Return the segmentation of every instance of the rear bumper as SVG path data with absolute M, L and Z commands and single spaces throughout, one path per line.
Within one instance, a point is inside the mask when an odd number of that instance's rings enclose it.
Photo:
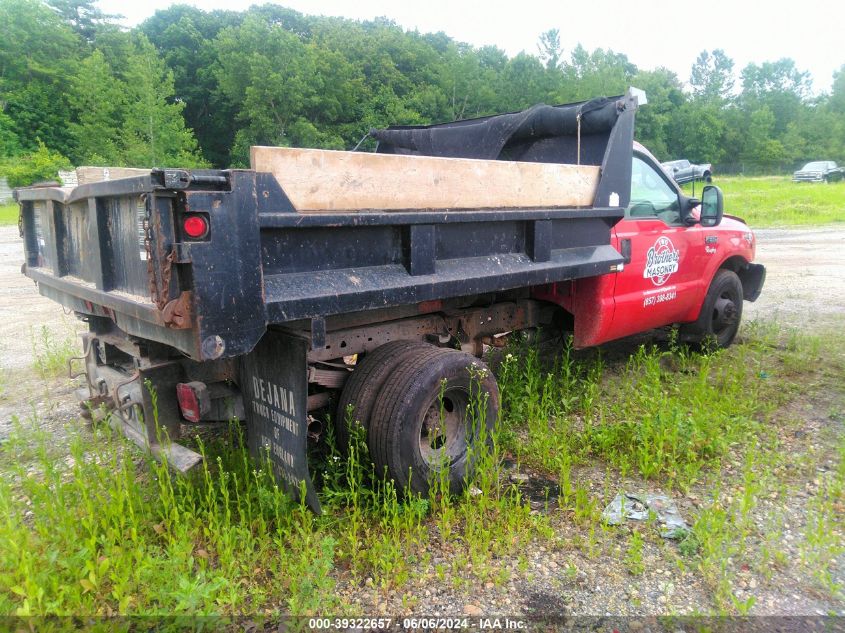
M 82 334 L 87 387 L 76 391 L 86 418 L 99 420 L 108 420 L 109 424 L 141 448 L 150 451 L 156 458 L 165 459 L 169 466 L 180 472 L 187 472 L 203 460 L 200 454 L 172 440 L 179 439 L 181 422 L 174 388 L 183 373 L 177 361 L 150 365 L 131 372 L 101 362 L 101 342 L 94 333 Z
M 752 263 L 738 273 L 743 287 L 743 297 L 745 301 L 754 302 L 760 295 L 765 281 L 766 273 L 766 268 L 762 265 Z

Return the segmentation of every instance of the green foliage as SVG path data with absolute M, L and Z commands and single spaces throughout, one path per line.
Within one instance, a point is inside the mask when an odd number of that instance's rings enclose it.
M 710 103 L 694 102 L 687 102 L 680 106 L 674 113 L 673 120 L 671 154 L 675 156 L 683 156 L 694 162 L 711 163 L 716 163 L 723 159 L 728 153 L 724 147 L 723 140 L 726 129 L 726 125 L 722 114 L 716 105 Z
M 0 166 L 0 175 L 6 177 L 10 187 L 16 187 L 27 186 L 39 181 L 57 181 L 59 170 L 69 169 L 71 165 L 68 159 L 57 152 L 52 151 L 43 143 L 39 141 L 37 150 L 28 154 L 4 161 Z
M 683 415 L 663 430 L 682 436 L 679 446 L 657 440 L 649 460 L 673 468 L 698 462 L 717 483 L 697 511 L 689 508 L 691 528 L 679 545 L 678 566 L 693 569 L 709 588 L 719 611 L 744 614 L 753 607 L 754 597 L 735 588 L 736 572 L 771 562 L 805 568 L 823 590 L 840 600 L 843 590 L 833 562 L 842 554 L 843 503 L 845 499 L 845 441 L 838 439 L 834 467 L 816 471 L 826 454 L 798 461 L 820 479 L 818 493 L 809 497 L 807 523 L 796 528 L 801 541 L 795 561 L 763 549 L 759 536 L 771 540 L 772 527 L 759 528 L 760 509 L 767 518 L 776 510 L 768 500 L 788 458 L 778 440 L 780 420 L 767 417 L 772 407 L 802 396 L 823 370 L 837 381 L 842 368 L 837 355 L 799 334 L 749 324 L 735 348 L 715 354 L 690 353 L 672 345 L 640 348 L 630 360 L 574 351 L 565 345 L 551 373 L 534 344 L 516 342 L 498 371 L 504 410 L 488 438 L 475 447 L 479 468 L 466 493 L 452 496 L 443 480 L 432 483 L 436 493 L 428 500 L 400 492 L 373 472 L 363 432 L 355 433 L 344 460 L 329 435 L 318 468 L 323 515 L 318 516 L 280 491 L 268 467 L 249 458 L 242 427 L 236 423 L 208 444 L 196 437 L 194 447 L 206 457 L 202 466 L 189 476 L 175 475 L 167 464 L 149 460 L 102 423 L 91 432 L 68 427 L 60 444 L 39 419 L 17 422 L 0 455 L 0 612 L 25 616 L 72 613 L 79 617 L 111 615 L 201 616 L 203 627 L 224 628 L 228 616 L 270 614 L 354 616 L 364 607 L 346 601 L 344 586 L 371 586 L 374 594 L 411 593 L 430 582 L 452 582 L 457 590 L 507 583 L 511 573 L 526 574 L 530 566 L 523 554 L 530 544 L 551 550 L 571 544 L 590 556 L 613 556 L 633 576 L 649 577 L 654 556 L 675 558 L 672 547 L 659 545 L 647 527 L 633 528 L 626 542 L 602 537 L 601 498 L 585 481 L 561 490 L 560 509 L 534 510 L 500 465 L 505 456 L 542 467 L 557 465 L 563 483 L 572 462 L 624 467 L 626 456 L 649 450 L 627 420 L 659 415 L 647 405 L 709 411 L 718 419 L 729 413 L 740 428 L 715 441 L 704 432 L 692 445 L 682 440 L 712 423 Z M 468 408 L 471 421 L 484 419 L 485 397 L 477 390 Z M 556 538 L 553 528 L 559 521 L 579 526 Z M 725 468 L 730 463 L 742 488 L 736 492 Z M 573 581 L 578 569 L 570 562 L 563 579 Z M 616 435 L 606 429 L 616 424 L 628 430 Z M 667 461 L 673 451 L 685 455 Z M 794 495 L 781 495 L 793 505 Z
M 663 68 L 659 68 L 653 71 L 639 71 L 631 81 L 632 85 L 647 92 L 648 104 L 638 111 L 636 121 L 636 132 L 637 140 L 647 146 L 655 156 L 667 158 L 675 155 L 676 148 L 669 149 L 670 140 L 676 133 L 674 121 L 678 118 L 680 106 L 685 103 L 686 98 L 682 90 L 681 82 L 673 72 Z
M 845 114 L 845 63 L 834 73 L 832 89 L 828 105 L 829 111 L 841 114 Z
M 19 137 L 15 131 L 15 123 L 13 119 L 4 112 L 0 111 L 0 159 L 20 154 L 22 150 Z
M 734 84 L 733 73 L 734 62 L 725 53 L 722 49 L 715 49 L 712 54 L 705 50 L 700 53 L 692 67 L 690 81 L 694 97 L 710 104 L 720 104 L 730 99 Z
M 759 65 L 750 64 L 742 70 L 742 84 L 743 90 L 740 100 L 746 112 L 753 116 L 759 109 L 768 108 L 773 119 L 770 133 L 775 133 L 779 136 L 785 132 L 789 122 L 795 119 L 809 95 L 810 78 L 808 73 L 798 70 L 792 59 L 781 59 L 775 62 L 765 62 Z
M 773 137 L 774 128 L 776 123 L 774 113 L 765 105 L 750 113 L 748 130 L 745 148 L 742 153 L 742 159 L 750 160 L 769 167 L 776 165 L 785 159 L 785 150 L 782 144 Z
M 506 445 L 518 458 L 559 476 L 564 503 L 572 500 L 569 470 L 575 464 L 597 457 L 619 469 L 624 477 L 633 472 L 646 479 L 661 481 L 661 485 L 686 489 L 710 472 L 718 472 L 735 446 L 751 446 L 767 432 L 763 421 L 786 394 L 780 381 L 761 382 L 761 370 L 774 376 L 779 360 L 767 358 L 768 347 L 763 340 L 759 345 L 742 345 L 714 353 L 693 352 L 670 341 L 668 347 L 640 346 L 623 365 L 610 368 L 598 353 L 575 354 L 568 346 L 552 365 L 542 362 L 537 347 L 524 341 L 515 340 L 498 370 Z M 804 367 L 809 367 L 814 357 L 810 347 L 802 346 Z M 577 510 L 579 493 L 576 488 L 574 498 Z
M 629 542 L 625 557 L 625 565 L 631 575 L 637 576 L 642 575 L 645 570 L 643 559 L 643 550 L 644 540 L 639 530 L 633 530 Z
M 176 98 L 186 105 L 183 112 L 187 125 L 193 130 L 204 156 L 214 165 L 227 166 L 236 128 L 232 123 L 235 113 L 233 108 L 219 92 L 214 68 L 217 58 L 214 41 L 221 29 L 239 24 L 244 14 L 224 11 L 205 12 L 187 5 L 179 4 L 157 12 L 140 27 L 162 56 L 168 68 L 172 70 Z
M 106 14 L 95 5 L 95 0 L 47 0 L 47 5 L 54 9 L 61 17 L 64 23 L 68 25 L 81 37 L 88 42 L 93 42 L 99 29 L 113 19 L 122 16 Z
M 71 357 L 79 354 L 73 335 L 69 333 L 63 336 L 57 336 L 45 325 L 40 328 L 37 334 L 31 330 L 30 335 L 32 347 L 34 366 L 42 378 L 50 378 L 65 374 L 68 369 L 68 362 Z
M 305 44 L 295 35 L 276 25 L 269 24 L 254 16 L 248 16 L 241 27 L 223 30 L 218 39 L 219 78 L 222 94 L 237 107 L 238 119 L 243 125 L 236 135 L 233 151 L 236 163 L 245 164 L 250 144 L 297 145 L 342 149 L 344 141 L 319 123 L 332 123 L 351 114 L 350 110 L 355 99 L 356 87 L 363 83 L 361 78 L 355 76 L 348 62 L 340 56 L 329 52 L 319 55 L 316 47 Z
M 77 37 L 52 9 L 37 0 L 0 0 L 0 24 L 4 25 L 0 43 L 0 110 L 11 119 L 12 125 L 0 119 L 0 130 L 9 130 L 15 135 L 11 137 L 11 151 L 19 148 L 24 151 L 36 150 L 39 140 L 44 142 L 48 147 L 65 155 L 69 153 L 70 139 L 66 128 L 70 115 L 64 93 L 65 79 L 78 55 L 80 43 Z M 3 145 L 10 144 L 9 133 L 5 132 L 0 137 Z
M 169 101 L 174 93 L 173 72 L 166 68 L 153 46 L 145 36 L 139 35 L 135 42 L 135 49 L 127 62 L 127 69 L 125 75 L 127 108 L 121 129 L 123 163 L 129 166 L 147 167 L 160 166 L 204 166 L 205 163 L 198 152 L 196 142 L 191 131 L 186 128 L 182 117 L 183 103 Z
M 565 68 L 564 73 L 572 96 L 568 99 L 588 99 L 602 95 L 615 95 L 624 93 L 637 71 L 636 66 L 629 61 L 625 55 L 599 48 L 589 53 L 580 43 L 572 52 L 570 64 Z
M 546 68 L 550 70 L 558 67 L 562 58 L 563 49 L 560 40 L 560 33 L 558 29 L 550 29 L 540 35 L 538 46 L 540 60 L 545 63 Z
M 77 72 L 71 79 L 69 98 L 71 106 L 76 115 L 76 120 L 69 124 L 71 132 L 75 140 L 75 155 L 81 164 L 120 165 L 122 161 L 119 137 L 123 113 L 127 103 L 126 84 L 115 77 L 101 50 L 95 50 L 89 57 L 82 61 Z
M 150 43 L 142 38 L 128 38 L 108 22 L 112 16 L 105 15 L 88 0 L 53 0 L 49 5 L 35 0 L 0 0 L 0 23 L 4 23 L 4 36 L 0 41 L 0 156 L 17 156 L 26 151 L 41 151 L 40 144 L 79 163 L 148 166 L 170 164 L 200 166 L 205 164 L 190 130 L 186 129 L 182 115 L 183 103 L 174 100 L 172 73 L 167 69 Z
M 722 50 L 702 51 L 692 68 L 686 93 L 680 79 L 666 69 L 640 70 L 622 53 L 570 44 L 554 28 L 540 35 L 536 54 L 523 52 L 511 58 L 495 46 L 475 48 L 444 35 L 408 32 L 384 18 L 368 22 L 305 15 L 276 5 L 255 6 L 245 11 L 205 11 L 180 4 L 158 12 L 134 31 L 124 32 L 90 0 L 0 0 L 0 22 L 5 26 L 0 45 L 0 158 L 36 150 L 39 141 L 78 164 L 167 165 L 231 167 L 247 165 L 250 144 L 267 144 L 352 149 L 370 128 L 396 124 L 423 124 L 517 110 L 539 103 L 558 103 L 621 93 L 633 84 L 646 90 L 650 102 L 638 114 L 636 134 L 662 160 L 681 158 L 713 163 L 741 161 L 758 173 L 775 171 L 809 159 L 845 160 L 845 70 L 836 73 L 831 94 L 810 97 L 808 76 L 790 58 L 747 65 L 736 83 L 733 60 Z
M 339 572 L 362 585 L 367 577 L 378 591 L 396 591 L 408 584 L 413 569 L 427 566 L 433 547 L 449 552 L 450 570 L 458 580 L 468 574 L 477 583 L 502 582 L 508 572 L 499 559 L 515 556 L 533 540 L 550 538 L 548 518 L 534 514 L 515 486 L 502 485 L 498 478 L 497 435 L 483 443 L 479 476 L 472 483 L 481 493 L 427 500 L 399 493 L 392 484 L 375 477 L 362 436 L 354 436 L 348 459 L 342 460 L 330 440 L 322 476 L 321 501 L 324 513 L 319 517 L 281 491 L 269 470 L 250 459 L 241 427 L 233 422 L 227 436 L 207 445 L 197 439 L 197 448 L 206 458 L 199 472 L 187 477 L 175 475 L 165 463 L 141 460 L 136 450 L 120 440 L 105 423 L 94 434 L 70 432 L 70 456 L 57 457 L 48 434 L 37 432 L 38 420 L 18 425 L 0 453 L 0 587 L 0 612 L 21 615 L 72 613 L 80 615 L 127 614 L 220 616 L 284 612 L 291 615 L 361 615 L 336 592 Z M 206 616 L 204 627 L 215 623 Z

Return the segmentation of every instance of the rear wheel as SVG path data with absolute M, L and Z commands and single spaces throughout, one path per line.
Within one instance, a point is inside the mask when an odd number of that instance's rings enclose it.
M 336 421 L 337 444 L 341 451 L 347 452 L 351 436 L 350 424 L 358 424 L 367 431 L 371 414 L 378 394 L 385 381 L 398 364 L 403 363 L 405 356 L 416 351 L 438 349 L 431 345 L 420 341 L 402 340 L 389 342 L 366 354 L 346 381 L 338 403 Z
M 738 331 L 742 315 L 743 301 L 743 291 L 742 284 L 738 276 L 733 271 L 721 269 L 717 272 L 709 288 L 697 320 L 693 323 L 682 326 L 681 331 L 683 338 L 690 342 L 702 344 L 709 340 L 718 348 L 726 348 L 732 343 Z
M 438 349 L 410 354 L 385 382 L 372 413 L 369 432 L 370 453 L 378 470 L 385 471 L 395 482 L 398 490 L 428 495 L 432 483 L 448 473 L 448 487 L 452 493 L 460 492 L 474 470 L 484 437 L 489 437 L 499 410 L 499 396 L 496 382 L 486 365 L 471 355 L 456 350 Z

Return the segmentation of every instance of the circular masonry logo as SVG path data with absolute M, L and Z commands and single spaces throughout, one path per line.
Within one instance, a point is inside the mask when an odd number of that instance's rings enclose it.
M 665 236 L 661 236 L 647 252 L 646 262 L 643 277 L 651 279 L 655 286 L 660 286 L 665 284 L 669 277 L 679 269 L 679 264 L 680 254 L 669 238 Z

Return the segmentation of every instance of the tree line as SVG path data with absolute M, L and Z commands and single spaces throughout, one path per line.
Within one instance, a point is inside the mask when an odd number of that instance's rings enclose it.
M 537 103 L 561 103 L 623 93 L 630 85 L 646 90 L 649 103 L 638 112 L 636 136 L 662 160 L 685 157 L 697 162 L 743 163 L 768 172 L 799 161 L 824 158 L 845 161 L 845 64 L 835 74 L 831 92 L 812 96 L 809 76 L 788 59 L 746 65 L 737 75 L 733 62 L 723 50 L 702 51 L 685 82 L 667 68 L 639 69 L 624 55 L 608 49 L 565 48 L 556 29 L 541 34 L 536 55 L 523 52 L 511 58 L 495 46 L 474 47 L 438 33 L 407 31 L 387 20 L 360 22 L 338 18 L 308 16 L 277 5 L 252 6 L 248 11 L 205 11 L 180 4 L 161 11 L 130 31 L 117 26 L 116 16 L 103 15 L 93 0 L 0 0 L 0 23 L 5 31 L 0 41 L 0 171 L 19 184 L 61 166 L 80 165 L 223 167 L 247 165 L 250 144 L 352 149 L 371 128 L 397 124 L 423 124 L 523 109 Z

